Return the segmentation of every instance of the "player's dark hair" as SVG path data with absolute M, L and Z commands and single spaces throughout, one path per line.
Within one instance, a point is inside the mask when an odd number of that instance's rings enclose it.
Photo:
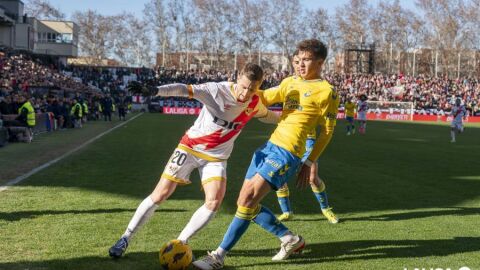
M 249 80 L 254 81 L 262 82 L 263 80 L 264 73 L 262 68 L 258 65 L 253 63 L 247 63 L 244 67 L 241 72 L 241 75 L 245 75 Z
M 306 39 L 297 44 L 296 49 L 299 51 L 307 51 L 311 53 L 312 53 L 315 58 L 316 59 L 320 59 L 325 60 L 327 56 L 328 52 L 328 50 L 324 43 L 323 43 L 317 39 Z
M 298 56 L 299 52 L 299 50 L 297 49 L 293 52 L 292 57 L 297 56 Z

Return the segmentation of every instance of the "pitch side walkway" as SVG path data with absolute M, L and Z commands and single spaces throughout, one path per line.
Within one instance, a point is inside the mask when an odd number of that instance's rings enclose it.
M 0 192 L 4 190 L 9 186 L 13 185 L 19 182 L 33 174 L 57 162 L 91 143 L 119 127 L 124 125 L 142 115 L 142 113 L 138 114 L 131 114 L 126 121 L 113 120 L 112 122 L 98 121 L 90 121 L 80 129 L 71 129 L 40 134 L 35 137 L 33 142 L 29 144 L 23 143 L 13 143 L 1 148 L 0 149 Z

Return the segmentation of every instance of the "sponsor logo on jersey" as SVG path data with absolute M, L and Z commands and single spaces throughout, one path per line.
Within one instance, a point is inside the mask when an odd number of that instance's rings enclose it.
M 218 125 L 225 128 L 234 130 L 238 130 L 242 128 L 244 124 L 243 122 L 232 122 L 219 118 L 216 116 L 214 116 L 213 122 Z
M 171 174 L 175 174 L 178 170 L 178 166 L 172 164 L 168 166 L 168 172 Z
M 280 164 L 275 161 L 270 159 L 266 159 L 266 161 L 265 162 L 273 167 L 277 169 L 281 168 L 281 164 Z
M 300 106 L 300 103 L 298 99 L 298 97 L 291 96 L 287 96 L 286 100 L 284 103 L 284 109 L 289 110 L 300 110 L 304 109 Z
M 313 94 L 312 93 L 310 90 L 308 91 L 305 93 L 304 92 L 304 97 L 309 97 Z
M 288 163 L 284 168 L 280 169 L 279 174 L 279 175 L 283 175 L 287 172 L 289 168 Z

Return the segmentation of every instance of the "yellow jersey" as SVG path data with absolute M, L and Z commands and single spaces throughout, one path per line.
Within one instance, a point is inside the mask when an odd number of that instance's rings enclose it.
M 276 103 L 283 103 L 282 113 L 277 127 L 270 138 L 270 142 L 287 150 L 298 157 L 302 157 L 305 151 L 305 145 L 307 137 L 318 126 L 320 126 L 320 133 L 311 154 L 308 159 L 311 161 L 316 161 L 330 140 L 335 126 L 338 109 L 338 101 L 337 94 L 331 85 L 326 80 L 310 80 L 308 81 L 296 76 L 285 78 L 278 87 L 272 88 L 258 92 L 265 105 L 269 106 Z
M 307 139 L 316 139 L 317 135 L 316 137 L 316 128 L 313 128 L 307 135 Z
M 350 102 L 347 101 L 344 106 L 345 108 L 345 113 L 346 117 L 354 117 L 355 105 L 354 103 Z

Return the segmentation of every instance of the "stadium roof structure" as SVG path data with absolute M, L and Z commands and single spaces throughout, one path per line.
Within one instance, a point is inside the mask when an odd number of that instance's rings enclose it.
M 5 7 L 1 6 L 0 7 L 0 25 L 5 24 L 9 25 L 13 25 L 15 23 L 15 19 L 13 15 L 12 17 L 13 14 L 9 13 L 7 9 Z
M 375 54 L 376 48 L 375 43 L 370 43 L 368 44 L 363 42 L 357 44 L 349 43 L 345 44 L 344 51 L 344 63 L 344 73 L 350 73 L 352 72 L 357 73 L 366 73 L 373 74 L 375 71 Z

